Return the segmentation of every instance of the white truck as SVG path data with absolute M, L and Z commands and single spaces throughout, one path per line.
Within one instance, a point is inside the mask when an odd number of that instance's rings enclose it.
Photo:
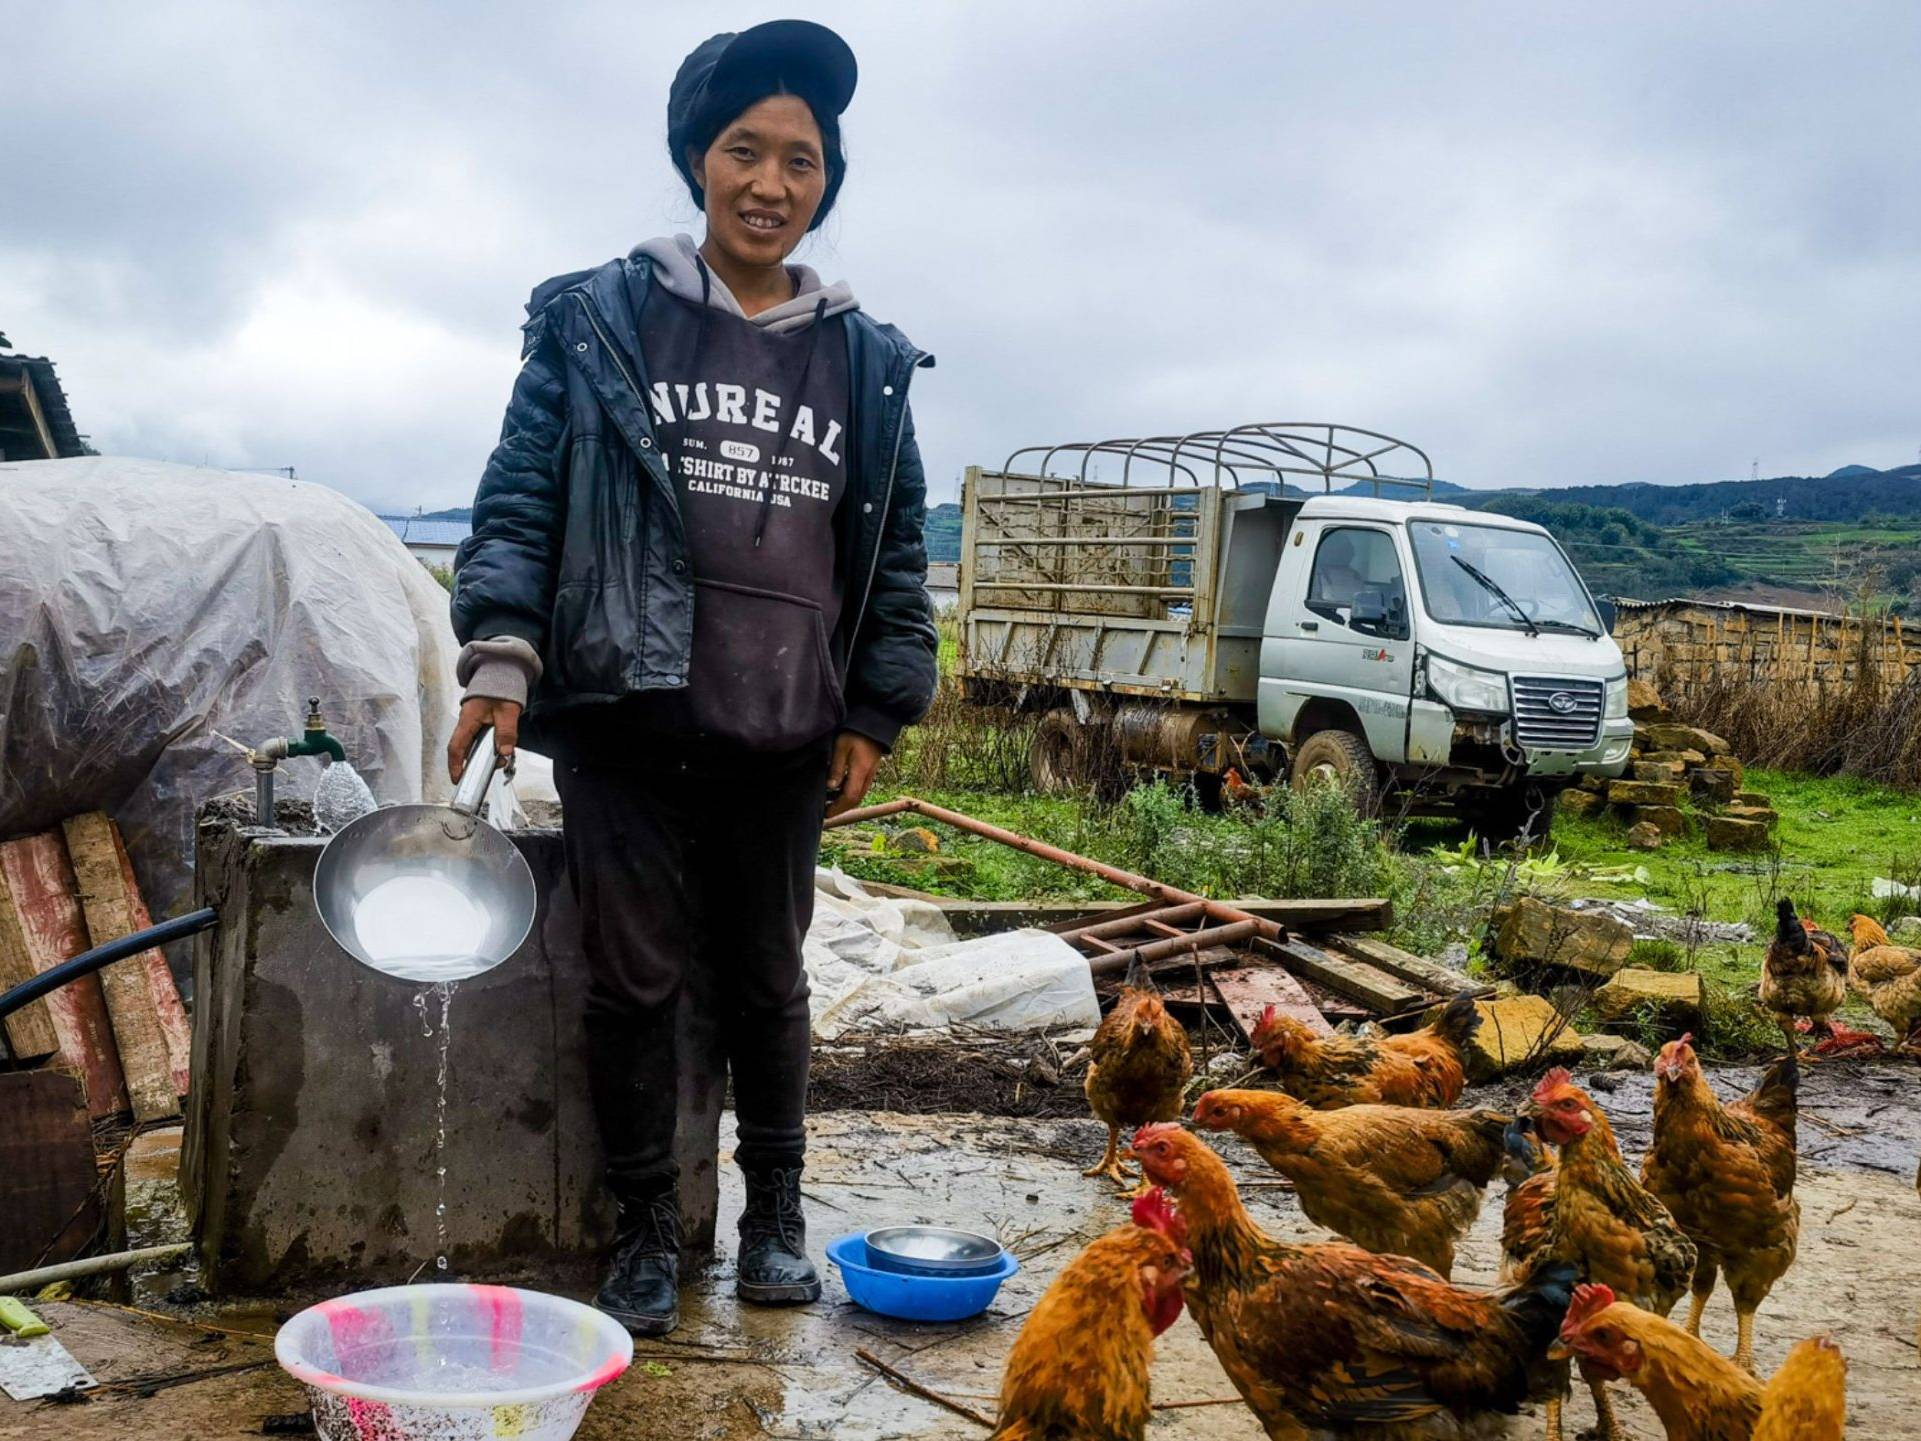
M 970 467 L 964 480 L 959 600 L 959 673 L 967 700 L 1043 712 L 1029 756 L 1033 781 L 1044 791 L 1087 783 L 1116 766 L 1191 777 L 1205 798 L 1233 770 L 1245 781 L 1336 777 L 1364 808 L 1465 816 L 1487 836 L 1546 835 L 1556 793 L 1582 775 L 1618 776 L 1626 767 L 1632 738 L 1624 660 L 1599 606 L 1554 538 L 1534 524 L 1434 500 L 1431 463 L 1421 450 L 1382 434 L 1328 423 L 1272 423 L 1180 436 L 1084 443 L 1018 451 L 998 470 Z

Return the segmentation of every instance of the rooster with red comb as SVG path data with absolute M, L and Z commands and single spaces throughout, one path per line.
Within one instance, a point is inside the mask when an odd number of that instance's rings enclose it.
M 1264 1064 L 1275 1073 L 1283 1091 L 1317 1109 L 1331 1109 L 1360 1103 L 1442 1108 L 1454 1105 L 1466 1085 L 1465 1063 L 1470 1041 L 1483 1020 L 1471 993 L 1456 996 L 1431 1025 L 1406 1034 L 1316 1036 L 1306 1025 L 1269 1005 L 1249 1038 Z
M 1560 1341 L 1553 1354 L 1577 1359 L 1587 1377 L 1610 1381 L 1624 1381 L 1642 1392 L 1660 1419 L 1670 1441 L 1748 1441 L 1762 1409 L 1762 1386 L 1751 1376 L 1669 1321 L 1620 1300 L 1607 1285 L 1579 1286 L 1561 1327 Z
M 1030 1313 L 1004 1367 L 994 1441 L 1072 1441 L 1076 1438 L 1098 1438 L 1102 1441 L 1141 1441 L 1152 1415 L 1148 1378 L 1154 1340 L 1177 1320 L 1183 1308 L 1182 1284 L 1192 1265 L 1184 1223 L 1163 1192 L 1154 1188 L 1134 1199 L 1131 1222 L 1096 1239 L 1062 1269 Z
M 1537 1260 L 1570 1263 L 1584 1281 L 1608 1286 L 1617 1296 L 1664 1317 L 1687 1288 L 1695 1268 L 1696 1248 L 1664 1204 L 1643 1186 L 1624 1162 L 1606 1116 L 1564 1068 L 1554 1068 L 1534 1088 L 1528 1108 L 1540 1138 L 1561 1149 L 1556 1183 Z M 1622 1432 L 1605 1389 L 1605 1378 L 1581 1363 L 1606 1441 L 1621 1441 Z M 1561 1441 L 1561 1408 L 1558 1398 L 1548 1406 L 1549 1441 Z
M 1703 1313 L 1722 1270 L 1726 1272 L 1738 1324 L 1737 1364 L 1753 1371 L 1755 1311 L 1796 1257 L 1800 1209 L 1792 1193 L 1796 1174 L 1798 1066 L 1792 1054 L 1771 1065 L 1752 1094 L 1724 1106 L 1706 1080 L 1689 1034 L 1664 1045 L 1655 1063 L 1653 1139 L 1641 1166 L 1642 1183 L 1664 1203 L 1697 1248 L 1687 1332 L 1699 1337 Z
M 1545 1261 L 1521 1284 L 1495 1292 L 1454 1285 L 1408 1257 L 1372 1253 L 1344 1243 L 1291 1246 L 1266 1235 L 1246 1212 L 1228 1168 L 1202 1139 L 1175 1125 L 1159 1123 L 1136 1132 L 1132 1151 L 1149 1180 L 1173 1194 L 1195 1263 L 1185 1287 L 1189 1308 L 1227 1374 L 1271 1437 L 1353 1438 L 1357 1441 L 1469 1441 L 1556 1387 L 1561 1369 L 1546 1359 L 1574 1286 L 1572 1267 Z

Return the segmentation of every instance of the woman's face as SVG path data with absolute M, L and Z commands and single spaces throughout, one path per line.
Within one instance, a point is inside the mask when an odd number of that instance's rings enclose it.
M 805 236 L 822 201 L 827 182 L 821 133 L 808 104 L 797 96 L 777 95 L 760 101 L 729 122 L 704 154 L 691 157 L 693 171 L 704 192 L 708 235 L 725 255 L 742 266 L 765 267 L 781 264 Z

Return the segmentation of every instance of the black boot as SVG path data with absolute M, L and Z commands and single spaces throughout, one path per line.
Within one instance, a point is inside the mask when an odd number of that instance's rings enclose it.
M 659 1336 L 673 1331 L 678 1325 L 678 1266 L 681 1244 L 680 1220 L 676 1188 L 670 1186 L 651 1195 L 621 1198 L 617 1238 L 607 1274 L 594 1304 L 636 1336 Z
M 737 1293 L 742 1300 L 763 1305 L 794 1304 L 815 1301 L 822 1295 L 819 1277 L 805 1250 L 805 1227 L 800 1193 L 801 1167 L 745 1170 L 747 1201 L 739 1223 L 740 1238 Z

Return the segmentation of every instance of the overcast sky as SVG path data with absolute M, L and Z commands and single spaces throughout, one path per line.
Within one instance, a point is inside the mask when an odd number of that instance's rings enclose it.
M 800 12 L 839 28 L 863 66 L 846 129 L 851 169 L 838 214 L 800 255 L 940 358 L 915 384 L 915 411 L 935 498 L 953 498 L 960 470 L 1026 444 L 1280 419 L 1333 419 L 1403 435 L 1431 452 L 1438 475 L 1476 486 L 1704 480 L 1913 462 L 1921 445 L 1921 7 L 1908 0 L 1830 5 L 1445 3 L 1203 4 L 568 4 L 47 4 L 0 0 L 8 134 L 0 170 L 0 326 L 19 351 L 55 358 L 81 428 L 101 450 L 236 467 L 290 467 L 383 509 L 466 504 L 498 430 L 530 287 L 698 221 L 663 152 L 665 87 L 685 52 L 712 30 Z

